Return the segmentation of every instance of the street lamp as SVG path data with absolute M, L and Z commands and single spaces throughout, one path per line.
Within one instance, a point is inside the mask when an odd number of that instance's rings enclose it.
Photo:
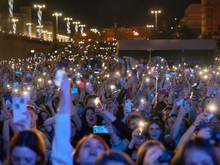
M 83 34 L 84 28 L 86 25 L 79 25 L 80 28 L 81 26 L 81 34 Z
M 16 34 L 16 22 L 18 22 L 18 19 L 13 19 L 15 18 L 12 19 L 13 25 L 13 34 Z
M 39 9 L 37 13 L 38 19 L 38 24 L 37 28 L 39 29 L 38 32 L 38 38 L 40 39 L 41 38 L 41 34 L 42 28 L 43 27 L 42 24 L 42 13 L 41 9 L 46 7 L 44 6 L 46 5 L 34 5 L 34 8 L 38 8 Z
M 67 18 L 69 17 L 63 19 L 67 21 L 66 25 L 67 27 L 67 34 L 71 34 L 70 24 L 70 20 L 72 20 L 72 18 Z
M 32 35 L 32 26 L 31 28 L 32 23 L 26 23 L 26 24 L 28 27 L 28 36 L 31 37 Z
M 90 29 L 90 31 L 95 33 L 99 33 L 100 32 L 96 29 Z
M 52 41 L 51 35 L 52 37 L 52 32 L 47 32 L 48 37 L 48 41 Z
M 153 25 L 146 25 L 147 28 L 153 28 L 155 26 Z
M 81 23 L 79 22 L 73 22 L 71 23 L 75 24 L 75 31 L 77 34 L 78 30 L 78 25 Z
M 151 13 L 154 14 L 155 14 L 155 30 L 157 30 L 157 14 L 159 13 L 160 15 L 161 11 L 162 10 L 152 10 Z
M 55 39 L 57 39 L 58 29 L 58 17 L 63 15 L 61 14 L 63 13 L 57 13 L 57 12 L 51 15 L 56 17 L 56 30 Z

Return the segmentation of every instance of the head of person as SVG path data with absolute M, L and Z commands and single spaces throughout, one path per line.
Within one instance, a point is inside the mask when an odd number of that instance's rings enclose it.
M 37 128 L 37 126 L 36 122 L 38 119 L 38 115 L 37 115 L 35 107 L 30 105 L 27 105 L 27 109 L 30 113 L 31 122 L 30 125 L 31 128 Z
M 95 103 L 95 99 L 98 97 L 95 95 L 88 95 L 85 100 L 85 105 L 88 106 L 92 107 L 96 107 Z
M 147 129 L 147 133 L 150 139 L 153 140 L 159 140 L 162 134 L 164 129 L 162 123 L 159 121 L 151 120 L 148 124 Z
M 147 163 L 149 162 L 145 160 L 147 160 L 149 155 L 154 151 L 158 151 L 158 157 L 162 156 L 162 155 L 165 150 L 165 148 L 162 143 L 156 140 L 150 140 L 146 142 L 139 148 L 137 158 L 136 165 L 151 165 Z M 158 162 L 156 163 L 159 165 L 162 165 L 158 163 L 160 162 Z
M 217 115 L 213 117 L 210 121 L 209 125 L 208 125 L 211 130 L 214 131 L 219 131 L 220 129 L 220 115 Z
M 82 102 L 78 102 L 77 104 L 76 102 L 76 107 L 78 107 L 79 108 L 78 115 L 81 117 L 83 113 L 84 107 L 83 103 Z
M 154 105 L 153 110 L 154 110 L 154 114 L 156 114 L 162 117 L 162 111 L 167 105 L 167 103 L 163 101 L 159 101 L 158 103 Z
M 135 164 L 131 158 L 126 154 L 123 152 L 115 150 L 111 150 L 104 152 L 104 153 L 97 157 L 96 161 L 92 164 L 95 165 L 135 165 Z
M 46 160 L 46 151 L 45 147 L 44 142 L 40 134 L 35 130 L 28 130 L 30 131 L 25 131 L 19 132 L 12 137 L 10 144 L 10 148 L 9 153 L 8 164 L 13 165 L 18 165 L 22 164 L 29 165 L 44 165 Z
M 206 96 L 207 92 L 207 87 L 203 86 L 199 89 L 199 93 L 202 99 L 203 98 Z
M 166 116 L 167 118 L 172 110 L 172 107 L 171 106 L 167 106 L 163 109 L 162 114 L 162 118 L 164 122 L 166 118 Z
M 91 126 L 97 125 L 97 116 L 95 112 L 95 108 L 93 107 L 86 107 L 83 113 L 82 117 L 83 121 L 84 121 L 89 125 L 87 126 L 93 127 Z
M 128 127 L 133 130 L 136 129 L 139 123 L 142 119 L 141 115 L 134 114 L 130 114 L 128 117 L 127 122 Z
M 51 117 L 49 113 L 46 109 L 40 109 L 40 111 L 38 115 L 38 118 L 37 123 L 39 126 L 44 124 L 44 120 L 45 121 Z
M 110 149 L 103 139 L 99 136 L 94 134 L 90 134 L 89 136 L 85 136 L 78 142 L 76 147 L 73 153 L 73 163 L 76 165 L 89 165 L 93 163 L 99 155 L 100 155 L 104 152 Z
M 171 116 L 170 114 L 167 118 L 166 116 L 165 122 L 166 126 L 167 127 L 169 131 L 171 131 L 174 124 L 177 118 L 177 115 L 173 114 Z
M 192 140 L 190 140 L 183 145 L 182 148 L 179 149 L 173 158 L 171 165 L 185 165 L 204 164 L 215 165 L 219 165 L 220 163 L 214 149 L 214 147 L 210 144 L 209 140 L 206 140 L 202 138 L 196 138 Z

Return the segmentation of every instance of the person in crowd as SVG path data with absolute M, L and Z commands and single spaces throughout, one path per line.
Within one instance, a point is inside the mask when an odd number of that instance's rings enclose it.
M 98 156 L 96 160 L 93 164 L 94 165 L 102 165 L 100 164 L 107 165 L 114 165 L 112 164 L 117 165 L 135 165 L 135 164 L 131 158 L 129 156 L 122 152 L 115 150 L 110 150 L 105 152 L 99 156 Z
M 22 131 L 15 134 L 11 140 L 9 154 L 7 161 L 5 164 L 12 165 L 18 165 L 22 164 L 29 165 L 46 165 L 46 150 L 43 139 L 42 138 L 38 131 L 34 130 L 29 130 L 27 131 Z
M 140 148 L 138 152 L 137 158 L 136 165 L 169 165 L 169 162 L 164 161 L 162 157 L 164 152 L 166 151 L 166 150 L 162 143 L 156 140 L 150 140 L 146 142 L 140 147 Z

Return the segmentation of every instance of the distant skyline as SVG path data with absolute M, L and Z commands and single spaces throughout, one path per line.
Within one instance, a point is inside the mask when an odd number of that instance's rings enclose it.
M 53 12 L 61 12 L 63 15 L 63 17 L 59 18 L 59 29 L 65 29 L 65 24 L 64 17 L 72 17 L 74 21 L 81 21 L 82 23 L 87 25 L 86 29 L 93 28 L 98 28 L 100 31 L 104 28 L 108 28 L 114 25 L 115 18 L 117 18 L 118 26 L 119 27 L 146 26 L 148 24 L 154 24 L 154 15 L 150 13 L 150 9 L 159 9 L 163 12 L 158 16 L 158 20 L 166 20 L 171 19 L 178 18 L 178 21 L 184 17 L 184 13 L 186 8 L 189 4 L 196 3 L 201 3 L 201 0 L 138 0 L 35 0 L 15 0 L 14 8 L 14 12 L 19 12 L 19 6 L 29 6 L 33 7 L 34 4 L 45 4 L 46 8 L 43 11 L 43 20 L 49 21 L 53 21 L 55 24 L 55 18 L 51 16 Z M 8 0 L 0 0 L 0 11 L 8 12 Z M 36 13 L 37 9 L 32 8 L 32 19 L 37 19 Z

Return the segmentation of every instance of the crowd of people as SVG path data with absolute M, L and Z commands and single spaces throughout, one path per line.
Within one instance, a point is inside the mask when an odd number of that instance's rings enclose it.
M 133 165 L 220 165 L 220 159 L 220 67 L 216 65 L 203 68 L 197 65 L 191 69 L 187 64 L 175 66 L 169 62 L 169 68 L 163 72 L 154 74 L 153 66 L 148 66 L 145 59 L 138 60 L 128 57 L 120 58 L 116 56 L 85 56 L 67 57 L 63 54 L 55 56 L 46 56 L 41 53 L 26 59 L 14 59 L 0 62 L 0 92 L 1 96 L 0 127 L 1 131 L 0 140 L 0 159 L 2 164 L 11 165 Z M 59 70 L 65 71 L 61 78 L 57 78 Z M 57 79 L 62 81 L 56 83 Z

